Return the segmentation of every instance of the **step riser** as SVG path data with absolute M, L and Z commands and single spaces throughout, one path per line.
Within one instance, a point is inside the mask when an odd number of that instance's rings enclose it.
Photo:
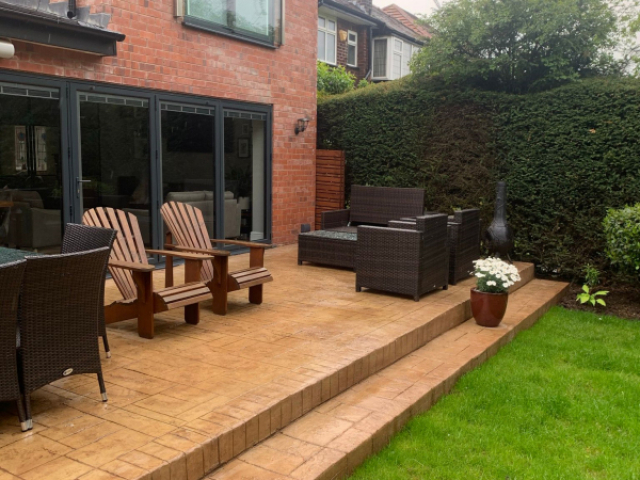
M 287 426 L 323 403 L 333 398 L 427 344 L 431 341 L 471 318 L 470 300 L 468 299 L 456 305 L 453 305 L 443 313 L 379 348 L 369 353 L 330 375 L 276 403 L 269 409 L 257 415 L 247 422 L 213 440 L 214 446 L 219 446 L 219 462 L 206 462 L 204 477 L 221 466 Z M 534 278 L 535 272 L 532 265 L 528 265 L 521 273 L 522 280 L 511 288 L 509 292 L 514 292 L 527 284 Z M 206 459 L 211 446 L 204 446 L 203 453 Z M 408 411 L 406 421 L 411 416 Z
M 531 327 L 553 306 L 557 304 L 564 295 L 565 289 L 530 314 L 505 335 L 500 337 L 480 353 L 471 357 L 450 377 L 434 386 L 428 393 L 415 399 L 412 405 L 382 427 L 372 435 L 370 441 L 364 442 L 329 468 L 317 476 L 314 480 L 338 480 L 347 477 L 370 456 L 379 452 L 388 445 L 392 437 L 399 433 L 410 419 L 428 411 L 440 398 L 449 393 L 460 378 L 465 374 L 475 369 L 497 353 L 504 346 L 511 342 L 518 333 Z

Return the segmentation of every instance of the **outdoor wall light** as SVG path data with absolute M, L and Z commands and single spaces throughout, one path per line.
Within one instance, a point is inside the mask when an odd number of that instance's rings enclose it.
M 340 30 L 339 33 L 339 37 L 341 42 L 346 42 L 347 40 L 348 32 L 345 30 Z
M 15 53 L 15 47 L 10 41 L 0 40 L 0 59 L 9 59 L 13 57 Z
M 305 131 L 307 127 L 310 120 L 310 119 L 306 117 L 304 118 L 298 119 L 297 122 L 295 129 L 295 134 L 297 135 Z

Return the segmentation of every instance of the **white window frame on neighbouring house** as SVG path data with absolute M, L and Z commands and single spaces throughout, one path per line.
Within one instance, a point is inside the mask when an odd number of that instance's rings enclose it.
M 320 47 L 318 44 L 318 60 L 331 65 L 337 65 L 337 19 L 329 16 L 319 15 L 318 18 L 318 32 L 324 32 L 324 58 L 321 57 L 320 52 Z M 327 40 L 329 36 L 333 37 L 333 61 L 327 57 L 328 48 L 327 50 L 328 41 Z M 332 30 L 328 28 L 328 23 L 333 21 L 334 29 Z
M 410 73 L 410 62 L 414 54 L 419 51 L 419 47 L 410 42 L 395 36 L 390 36 L 386 37 L 378 37 L 374 39 L 373 70 L 373 80 L 395 80 L 404 77 Z M 381 73 L 376 67 L 375 45 L 379 42 L 383 42 L 386 41 L 386 52 L 384 76 L 375 75 Z
M 347 65 L 351 67 L 358 67 L 358 36 L 357 32 L 349 30 L 347 34 Z M 349 50 L 353 47 L 354 54 L 354 62 L 349 64 Z M 355 38 L 352 40 L 352 36 Z

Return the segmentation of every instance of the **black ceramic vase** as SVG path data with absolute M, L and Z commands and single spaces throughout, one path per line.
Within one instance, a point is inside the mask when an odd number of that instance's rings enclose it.
M 510 253 L 514 245 L 513 236 L 513 232 L 506 219 L 506 183 L 501 181 L 497 183 L 497 191 L 494 218 L 492 223 L 485 232 L 485 243 L 490 255 L 493 256 L 510 259 Z

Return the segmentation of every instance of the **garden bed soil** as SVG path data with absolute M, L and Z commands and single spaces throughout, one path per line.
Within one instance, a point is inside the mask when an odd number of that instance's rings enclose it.
M 589 304 L 583 305 L 576 302 L 576 296 L 582 292 L 582 285 L 572 284 L 560 303 L 564 308 L 599 313 L 606 315 L 611 315 L 627 319 L 640 320 L 640 288 L 629 285 L 615 285 L 598 287 L 596 291 L 605 290 L 609 290 L 609 294 L 604 299 L 607 305 L 606 307 L 598 306 L 594 307 Z

